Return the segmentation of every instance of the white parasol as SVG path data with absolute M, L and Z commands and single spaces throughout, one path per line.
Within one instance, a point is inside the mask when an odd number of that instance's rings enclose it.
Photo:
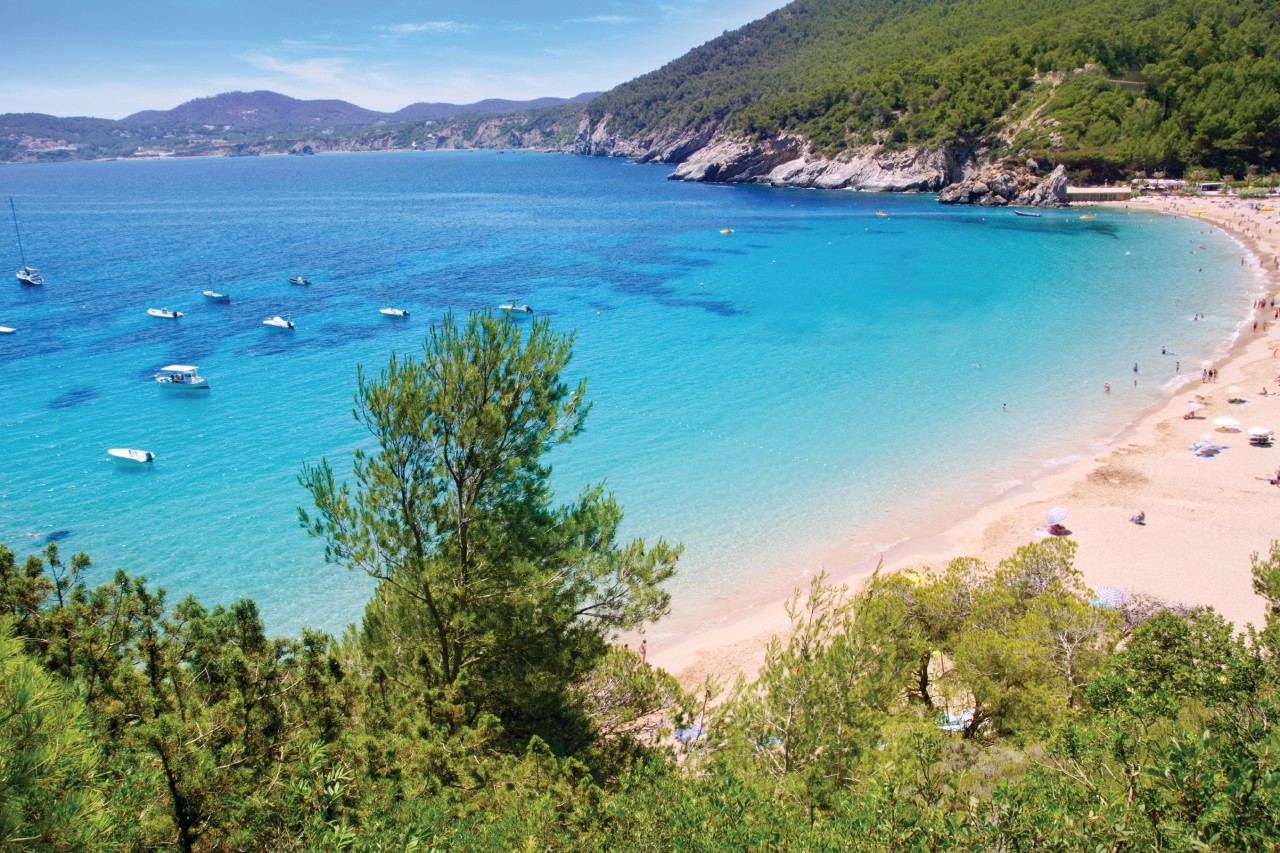
M 1186 408 L 1191 411 L 1197 411 L 1204 408 L 1205 404 L 1198 402 L 1190 402 L 1186 404 Z
M 1257 426 L 1249 429 L 1248 434 L 1252 436 L 1256 436 L 1260 437 L 1272 435 L 1272 429 L 1265 427 Z
M 1213 423 L 1224 430 L 1235 431 L 1239 426 L 1240 422 L 1238 419 L 1226 416 L 1225 416 L 1214 419 Z
M 1067 517 L 1068 511 L 1066 508 L 1058 507 L 1050 510 L 1046 515 L 1046 522 L 1049 524 L 1059 524 Z

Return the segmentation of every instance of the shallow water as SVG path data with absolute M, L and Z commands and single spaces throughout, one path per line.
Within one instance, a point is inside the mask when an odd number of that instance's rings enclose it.
M 1078 211 L 1048 212 L 1040 219 L 939 206 L 931 197 L 706 186 L 664 180 L 666 169 L 608 160 L 522 153 L 443 152 L 13 166 L 0 172 L 0 195 L 15 196 L 29 261 L 47 275 L 42 290 L 0 283 L 0 323 L 20 330 L 0 340 L 0 539 L 23 554 L 54 537 L 64 549 L 89 551 L 103 577 L 119 566 L 211 602 L 254 596 L 276 631 L 307 625 L 336 629 L 359 617 L 369 584 L 322 561 L 322 549 L 297 526 L 300 465 L 326 455 L 343 467 L 364 436 L 349 414 L 357 363 L 378 370 L 392 351 L 417 352 L 428 325 L 443 314 L 517 300 L 578 334 L 572 374 L 588 376 L 593 408 L 586 435 L 555 457 L 557 488 L 565 495 L 604 477 L 628 510 L 628 532 L 687 544 L 675 597 L 686 615 L 714 602 L 745 601 L 812 571 L 821 554 L 868 555 L 878 546 L 915 534 L 1053 463 L 1093 451 L 1179 380 L 1220 354 L 1248 309 L 1252 284 L 1235 242 L 1194 222 L 1110 209 L 1082 221 Z M 207 394 L 166 392 L 150 379 L 160 365 L 196 363 L 214 386 Z M 158 455 L 153 465 L 129 468 L 105 455 L 115 446 L 142 447 Z M 283 333 L 260 324 L 274 313 L 291 315 L 297 330 Z M 199 292 L 208 287 L 234 295 L 230 305 L 207 304 Z M 148 317 L 148 306 L 184 311 L 177 322 Z M 407 321 L 378 314 L 388 304 L 411 310 Z M 311 287 L 288 285 L 290 275 L 306 275 Z

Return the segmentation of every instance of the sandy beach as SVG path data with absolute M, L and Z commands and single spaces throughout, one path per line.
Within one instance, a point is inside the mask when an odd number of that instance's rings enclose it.
M 1110 206 L 1192 217 L 1227 231 L 1242 244 L 1242 262 L 1265 276 L 1266 310 L 1255 310 L 1256 330 L 1247 323 L 1226 357 L 1215 364 L 1217 381 L 1202 382 L 1200 363 L 1180 365 L 1194 379 L 1133 424 L 1105 450 L 990 503 L 944 532 L 925 531 L 879 556 L 888 571 L 941 564 L 960 556 L 977 556 L 992 566 L 1035 537 L 1049 508 L 1064 507 L 1070 511 L 1065 524 L 1078 547 L 1076 564 L 1092 587 L 1107 585 L 1189 606 L 1209 605 L 1238 625 L 1263 622 L 1263 603 L 1251 590 L 1250 554 L 1267 550 L 1280 531 L 1273 519 L 1280 500 L 1280 487 L 1265 480 L 1280 468 L 1280 445 L 1252 446 L 1247 430 L 1260 426 L 1280 431 L 1280 323 L 1270 302 L 1280 289 L 1280 214 L 1259 209 L 1269 202 L 1211 197 L 1199 198 L 1148 198 Z M 778 600 L 722 624 L 649 646 L 649 660 L 675 674 L 686 687 L 695 687 L 708 675 L 724 680 L 759 669 L 769 639 L 787 629 L 784 601 Z M 856 587 L 876 566 L 874 560 L 834 579 Z M 1213 422 L 1224 416 L 1239 420 L 1238 431 L 1226 431 Z M 1185 419 L 1190 403 L 1202 403 L 1194 419 Z M 1204 455 L 1191 448 L 1207 446 L 1226 448 Z M 1140 510 L 1147 517 L 1144 526 L 1129 521 Z M 1227 401 L 1241 395 L 1246 402 Z

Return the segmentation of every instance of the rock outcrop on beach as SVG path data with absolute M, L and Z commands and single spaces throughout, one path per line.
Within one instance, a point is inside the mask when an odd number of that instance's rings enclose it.
M 977 174 L 946 187 L 939 192 L 938 202 L 949 205 L 966 204 L 988 207 L 1012 205 L 1020 206 L 1055 207 L 1068 205 L 1066 190 L 1068 182 L 1064 167 L 1060 164 L 1045 178 L 1038 177 L 1034 164 L 1016 168 L 993 165 L 981 169 Z

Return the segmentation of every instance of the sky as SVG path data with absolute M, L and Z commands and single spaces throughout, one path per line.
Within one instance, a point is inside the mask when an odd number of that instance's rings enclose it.
M 522 99 L 604 90 L 662 65 L 728 30 L 733 30 L 785 4 L 786 0 L 457 0 L 153 0 L 0 0 L 0 24 L 10 56 L 0 76 L 0 113 L 25 112 L 118 119 L 143 109 L 168 109 L 189 100 L 230 91 L 270 90 L 301 99 L 336 98 L 379 111 L 394 111 L 415 102 L 468 103 L 491 97 Z

